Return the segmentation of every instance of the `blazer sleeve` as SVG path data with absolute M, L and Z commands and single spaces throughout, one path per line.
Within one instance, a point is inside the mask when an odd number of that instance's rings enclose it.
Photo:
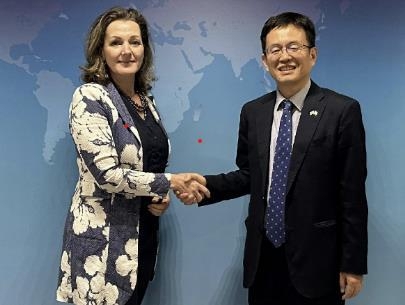
M 340 191 L 340 199 L 342 235 L 342 254 L 341 271 L 357 274 L 367 274 L 367 249 L 368 245 L 367 226 L 368 211 L 365 186 L 365 182 L 367 174 L 365 134 L 359 102 L 356 102 L 348 103 L 343 112 L 339 129 L 338 154 L 338 158 L 340 173 L 339 181 Z
M 128 165 L 124 166 L 119 162 L 119 158 L 112 132 L 112 126 L 121 122 L 118 117 L 117 111 L 112 111 L 113 105 L 107 92 L 102 86 L 95 84 L 85 84 L 75 90 L 70 108 L 69 120 L 70 130 L 72 136 L 78 153 L 83 165 L 79 169 L 81 175 L 84 176 L 90 172 L 96 183 L 100 188 L 109 193 L 115 193 L 130 194 L 138 196 L 164 196 L 169 190 L 169 186 L 170 174 L 160 174 L 150 173 L 132 169 Z M 127 147 L 128 151 L 136 152 L 135 147 Z M 134 160 L 138 157 L 134 155 Z M 136 145 L 132 144 L 127 146 Z
M 206 175 L 207 187 L 211 191 L 211 196 L 209 199 L 205 199 L 198 205 L 205 205 L 214 203 L 239 197 L 250 193 L 250 177 L 248 151 L 248 121 L 246 107 L 243 107 L 240 116 L 237 150 L 236 163 L 238 169 L 227 173 L 223 173 L 215 175 Z

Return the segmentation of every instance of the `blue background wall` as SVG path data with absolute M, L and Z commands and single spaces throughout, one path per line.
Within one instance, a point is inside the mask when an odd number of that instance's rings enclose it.
M 319 58 L 312 77 L 319 84 L 354 97 L 360 101 L 366 126 L 369 174 L 367 184 L 369 203 L 369 271 L 362 294 L 348 304 L 377 305 L 399 305 L 404 303 L 405 259 L 405 177 L 404 110 L 405 84 L 403 75 L 405 71 L 405 3 L 399 0 L 374 2 L 362 0 L 354 1 L 218 0 L 200 1 L 174 0 L 134 1 L 17 1 L 3 0 L 0 4 L 0 85 L 1 92 L 0 149 L 0 189 L 2 210 L 0 214 L 0 305 L 57 305 L 54 300 L 64 220 L 77 175 L 73 145 L 67 130 L 67 110 L 74 88 L 80 84 L 78 66 L 83 63 L 83 41 L 90 23 L 100 12 L 114 5 L 132 5 L 141 9 L 149 20 L 155 45 L 158 82 L 153 90 L 171 138 L 173 148 L 169 172 L 196 171 L 204 173 L 222 172 L 233 169 L 240 107 L 247 101 L 275 88 L 275 84 L 264 72 L 260 64 L 259 32 L 268 16 L 286 10 L 295 10 L 311 16 L 317 25 Z M 185 207 L 174 198 L 167 213 L 162 217 L 161 244 L 157 275 L 147 294 L 145 305 L 246 305 L 246 291 L 242 287 L 242 254 L 245 231 L 243 226 L 248 200 L 244 197 L 221 204 L 203 208 Z

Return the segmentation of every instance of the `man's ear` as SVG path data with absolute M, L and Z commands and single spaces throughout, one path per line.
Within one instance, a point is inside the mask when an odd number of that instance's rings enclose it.
M 318 49 L 315 47 L 314 47 L 310 49 L 310 55 L 312 59 L 314 62 L 315 63 L 317 59 L 318 55 Z
M 269 68 L 267 64 L 266 57 L 265 53 L 264 55 L 263 53 L 261 57 L 263 66 L 266 71 L 269 72 Z

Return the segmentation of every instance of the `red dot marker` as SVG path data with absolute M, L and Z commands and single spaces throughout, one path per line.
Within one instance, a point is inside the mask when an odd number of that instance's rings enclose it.
M 197 142 L 200 144 L 204 141 L 200 138 L 198 138 Z

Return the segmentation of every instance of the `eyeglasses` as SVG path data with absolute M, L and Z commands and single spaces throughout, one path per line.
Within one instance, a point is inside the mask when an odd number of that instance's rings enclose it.
M 265 54 L 269 55 L 272 57 L 276 58 L 281 56 L 285 48 L 286 53 L 292 56 L 300 51 L 304 48 L 312 48 L 312 46 L 310 46 L 303 44 L 295 43 L 291 43 L 287 45 L 283 47 L 282 47 L 278 45 L 275 45 L 265 49 Z

